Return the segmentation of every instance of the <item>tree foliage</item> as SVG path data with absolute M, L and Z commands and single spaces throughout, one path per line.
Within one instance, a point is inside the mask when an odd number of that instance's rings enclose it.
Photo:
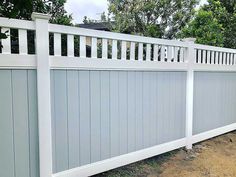
M 196 43 L 204 44 L 208 45 L 219 46 L 223 46 L 224 37 L 223 36 L 222 31 L 223 29 L 221 24 L 219 24 L 218 20 L 214 17 L 212 12 L 210 11 L 199 10 L 194 19 L 186 27 L 182 29 L 182 31 L 179 35 L 180 38 L 193 37 L 197 38 L 196 39 Z
M 72 17 L 71 15 L 67 15 L 67 13 L 64 8 L 64 4 L 66 3 L 66 0 L 1 0 L 0 11 L 0 16 L 3 17 L 21 19 L 30 20 L 32 12 L 46 13 L 51 15 L 51 17 L 50 22 L 53 23 L 67 25 L 72 25 Z M 0 33 L 0 39 L 5 38 L 7 37 L 5 33 Z
M 109 11 L 112 16 L 112 18 L 115 22 L 113 27 L 115 31 L 125 33 L 133 33 L 147 36 L 163 38 L 174 38 L 179 30 L 187 24 L 192 17 L 194 13 L 196 5 L 198 4 L 199 0 L 153 0 L 108 0 L 109 4 Z
M 201 7 L 195 18 L 186 26 L 182 32 L 182 37 L 188 37 L 191 33 L 192 37 L 196 37 L 198 43 L 207 44 L 226 47 L 231 48 L 236 48 L 236 0 L 208 0 L 208 3 Z M 210 20 L 206 23 L 201 23 L 203 24 L 198 23 L 198 22 L 200 18 L 204 18 L 204 14 L 207 15 L 207 13 Z M 202 33 L 196 33 L 194 32 L 199 31 L 199 28 L 202 29 Z M 202 40 L 202 36 L 204 36 L 207 38 L 204 40 Z M 205 15 L 205 20 L 207 20 L 206 17 Z M 193 24 L 198 24 L 194 26 Z M 208 38 L 207 39 L 208 36 L 212 36 Z M 188 31 L 188 33 L 185 32 Z

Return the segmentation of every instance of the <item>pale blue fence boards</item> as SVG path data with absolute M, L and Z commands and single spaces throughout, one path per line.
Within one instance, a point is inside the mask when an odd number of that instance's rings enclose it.
M 99 161 L 163 143 L 182 138 L 185 136 L 185 104 L 186 82 L 186 72 L 163 72 L 119 71 L 88 71 L 66 70 L 51 70 L 51 76 L 52 98 L 53 140 L 53 146 L 54 172 L 59 172 L 68 169 Z
M 53 159 L 54 173 L 91 163 L 150 147 L 185 137 L 186 72 L 111 71 L 89 71 L 67 70 L 51 70 L 52 112 Z M 6 70 L 0 70 L 0 158 L 0 176 L 9 177 L 39 177 L 38 134 L 37 105 L 37 87 L 35 70 Z M 193 131 L 194 135 L 210 130 L 228 125 L 236 122 L 236 73 L 210 72 L 195 72 L 194 85 L 194 110 Z
M 39 167 L 38 144 L 38 134 L 37 105 L 36 72 L 33 70 L 0 70 L 0 139 L 0 158 L 1 156 L 0 165 L 0 176 L 7 177 L 39 177 Z
M 228 73 L 218 72 L 196 72 L 194 82 L 194 114 L 193 129 L 193 133 L 196 134 L 211 130 L 231 124 L 236 122 L 236 111 L 235 107 L 236 103 L 236 73 L 232 73 L 226 72 Z

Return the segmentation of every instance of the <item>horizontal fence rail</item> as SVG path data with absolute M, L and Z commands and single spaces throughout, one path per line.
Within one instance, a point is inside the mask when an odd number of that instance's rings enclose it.
M 86 29 L 61 25 L 49 24 L 49 15 L 33 13 L 33 21 L 10 19 L 0 17 L 0 30 L 9 36 L 1 40 L 0 57 L 0 140 L 4 145 L 0 147 L 0 171 L 0 176 L 13 177 L 18 174 L 28 177 L 66 177 L 89 176 L 128 164 L 185 146 L 187 149 L 191 149 L 193 144 L 204 140 L 236 129 L 235 111 L 233 106 L 236 102 L 236 50 L 232 49 L 195 44 L 190 40 L 184 41 L 160 39 L 141 36 Z

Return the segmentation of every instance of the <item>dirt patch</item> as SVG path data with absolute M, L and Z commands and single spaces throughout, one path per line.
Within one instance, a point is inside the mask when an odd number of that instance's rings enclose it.
M 139 162 L 104 173 L 95 176 L 98 177 L 236 177 L 236 132 L 232 132 L 195 145 L 191 151 L 187 151 L 184 149 L 174 151 Z

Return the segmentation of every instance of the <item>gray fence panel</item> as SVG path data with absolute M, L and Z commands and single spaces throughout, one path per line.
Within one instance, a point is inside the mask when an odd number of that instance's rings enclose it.
M 37 104 L 36 83 L 36 72 L 32 70 L 0 70 L 0 139 L 1 144 L 0 149 L 0 176 L 9 177 L 39 177 L 39 167 L 38 144 Z
M 236 73 L 209 72 L 196 72 L 194 80 L 195 80 L 194 85 L 194 114 L 193 129 L 193 133 L 196 134 L 200 133 L 228 125 L 232 123 L 236 123 L 236 111 L 235 107 L 236 103 Z
M 57 70 L 51 70 L 52 75 L 51 79 L 52 87 L 52 101 L 53 130 L 54 164 L 54 172 L 58 172 L 63 170 L 99 161 L 156 145 L 178 139 L 183 138 L 185 133 L 185 108 L 186 76 L 186 72 L 146 72 L 124 71 L 87 71 L 65 70 L 61 71 Z

